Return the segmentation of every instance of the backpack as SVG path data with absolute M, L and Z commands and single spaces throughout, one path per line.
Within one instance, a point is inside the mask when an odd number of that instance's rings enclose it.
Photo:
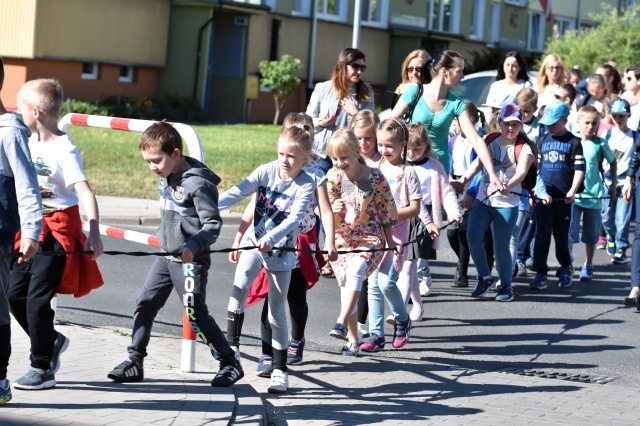
M 538 161 L 534 154 L 534 160 L 521 183 L 522 188 L 530 191 L 535 187 L 537 175 L 537 167 Z M 523 138 L 520 137 L 516 140 L 514 153 L 516 164 L 518 163 L 519 156 L 522 149 L 526 142 Z M 485 142 L 487 146 L 501 135 L 500 133 L 492 133 L 486 137 Z

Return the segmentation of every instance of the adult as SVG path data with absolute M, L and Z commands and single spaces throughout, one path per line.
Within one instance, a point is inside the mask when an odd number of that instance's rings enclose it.
M 625 91 L 622 93 L 621 98 L 625 99 L 629 102 L 632 107 L 640 102 L 640 66 L 636 65 L 631 65 L 625 69 L 624 76 Z
M 595 74 L 599 74 L 603 76 L 605 80 L 607 93 L 610 94 L 620 95 L 623 90 L 620 73 L 618 71 L 613 65 L 607 63 L 598 67 Z
M 402 81 L 396 90 L 394 96 L 392 103 L 392 108 L 394 108 L 399 98 L 411 83 L 418 84 L 427 84 L 431 82 L 432 77 L 430 71 L 432 68 L 428 66 L 432 61 L 432 59 L 428 52 L 423 49 L 416 49 L 408 54 L 402 64 L 401 75 Z
M 332 166 L 331 160 L 326 153 L 326 146 L 334 131 L 340 128 L 347 128 L 352 117 L 359 111 L 365 109 L 374 110 L 374 95 L 371 86 L 361 79 L 362 75 L 366 70 L 365 59 L 365 54 L 358 49 L 350 48 L 345 48 L 341 52 L 332 72 L 331 80 L 316 84 L 306 111 L 306 114 L 312 117 L 315 131 L 314 152 L 318 157 L 318 166 L 326 173 Z
M 429 71 L 433 77 L 429 84 L 423 84 L 423 94 L 418 101 L 413 112 L 412 122 L 422 122 L 429 131 L 429 136 L 433 143 L 433 147 L 446 171 L 450 170 L 450 156 L 448 144 L 449 132 L 453 119 L 457 117 L 460 127 L 471 143 L 497 188 L 505 187 L 496 175 L 485 143 L 478 133 L 470 117 L 465 103 L 458 97 L 450 93 L 450 88 L 457 88 L 464 77 L 464 57 L 456 52 L 448 50 L 441 53 L 439 57 L 426 67 L 424 72 Z M 414 83 L 404 92 L 391 113 L 391 117 L 401 117 L 418 94 L 419 86 Z
M 640 177 L 640 138 L 636 137 L 633 152 L 622 191 L 623 199 L 630 204 L 635 196 L 636 207 L 635 214 L 636 224 L 640 223 L 640 194 L 640 190 L 637 190 L 638 177 Z M 630 290 L 629 296 L 625 300 L 625 305 L 630 306 L 636 306 L 638 312 L 640 309 L 640 226 L 635 226 L 634 237 L 632 245 L 631 275 Z
M 556 100 L 555 96 L 560 85 L 564 83 L 568 80 L 569 73 L 561 57 L 556 54 L 549 54 L 544 58 L 538 75 L 537 88 L 539 97 L 538 102 L 538 108 L 545 106 Z
M 500 105 L 511 96 L 514 100 L 518 92 L 525 87 L 532 87 L 532 83 L 529 80 L 527 67 L 520 53 L 516 51 L 509 51 L 502 59 L 497 69 L 496 81 L 491 84 L 487 98 L 486 105 Z

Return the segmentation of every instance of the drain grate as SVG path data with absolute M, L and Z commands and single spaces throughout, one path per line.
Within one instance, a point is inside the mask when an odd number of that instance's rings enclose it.
M 553 370 L 549 371 L 532 369 L 508 368 L 506 369 L 500 370 L 501 373 L 514 374 L 526 376 L 532 376 L 544 378 L 590 383 L 605 384 L 613 381 L 617 379 L 616 377 L 606 376 L 601 376 L 573 373 L 573 374 L 564 372 L 554 371 Z

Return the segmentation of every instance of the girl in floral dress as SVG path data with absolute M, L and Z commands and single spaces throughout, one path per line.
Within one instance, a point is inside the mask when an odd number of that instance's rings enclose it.
M 396 244 L 392 237 L 392 226 L 397 222 L 397 211 L 388 183 L 380 171 L 367 166 L 359 151 L 358 140 L 351 130 L 342 129 L 335 132 L 328 144 L 327 153 L 334 165 L 327 175 L 329 197 L 334 214 L 335 230 L 335 245 L 337 250 L 350 251 L 358 249 L 381 249 L 387 247 L 396 250 Z M 363 282 L 378 266 L 385 252 L 376 252 L 348 253 L 339 255 L 333 266 L 341 291 L 341 310 L 334 328 L 330 332 L 330 336 L 349 341 L 342 349 L 342 355 L 355 356 L 359 353 L 357 330 L 357 303 Z

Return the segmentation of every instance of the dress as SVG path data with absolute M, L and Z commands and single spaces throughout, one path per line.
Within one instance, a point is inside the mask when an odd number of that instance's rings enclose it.
M 397 222 L 397 209 L 388 182 L 379 170 L 371 169 L 368 178 L 354 182 L 350 181 L 344 173 L 333 168 L 327 173 L 329 199 L 331 203 L 338 199 L 342 199 L 346 205 L 346 212 L 334 213 L 335 221 L 335 244 L 337 250 L 370 249 L 380 249 L 385 247 L 383 228 L 393 227 Z M 332 265 L 339 283 L 344 284 L 346 277 L 346 267 L 352 256 L 358 256 L 364 259 L 367 264 L 365 279 L 378 267 L 384 252 L 366 252 L 357 253 L 340 254 L 337 259 Z

